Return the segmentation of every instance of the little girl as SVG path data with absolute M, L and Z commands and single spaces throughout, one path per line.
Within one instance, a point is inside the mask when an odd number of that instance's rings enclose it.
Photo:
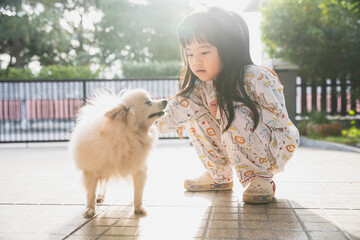
M 200 178 L 185 180 L 185 188 L 190 191 L 219 190 L 230 190 L 233 186 L 233 167 L 243 187 L 247 187 L 243 195 L 243 201 L 247 203 L 266 203 L 272 201 L 275 191 L 275 185 L 272 179 L 274 174 L 283 170 L 286 164 L 299 144 L 299 132 L 288 117 L 283 92 L 283 87 L 276 74 L 272 70 L 254 65 L 250 57 L 248 29 L 245 22 L 238 14 L 217 8 L 210 8 L 205 11 L 194 13 L 186 17 L 179 28 L 179 36 L 182 58 L 185 64 L 180 81 L 180 90 L 178 94 L 169 100 L 169 105 L 164 116 L 155 122 L 161 134 L 176 130 L 180 127 L 185 126 L 198 155 L 206 170 Z

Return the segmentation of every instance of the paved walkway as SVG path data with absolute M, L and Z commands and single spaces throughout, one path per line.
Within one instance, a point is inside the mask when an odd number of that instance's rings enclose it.
M 269 239 L 324 239 L 329 240 L 360 239 L 360 154 L 356 153 L 303 148 L 299 149 L 287 167 L 285 172 L 276 176 L 277 190 L 275 202 L 265 205 L 245 205 L 241 200 L 243 190 L 237 182 L 233 191 L 193 193 L 183 191 L 183 180 L 190 177 L 196 177 L 204 172 L 189 142 L 161 140 L 153 151 L 149 159 L 149 178 L 145 190 L 144 203 L 149 215 L 142 217 L 132 214 L 132 186 L 122 181 L 111 183 L 104 204 L 97 207 L 98 214 L 92 219 L 84 219 L 82 215 L 85 199 L 85 192 L 81 184 L 80 174 L 68 156 L 65 144 L 32 145 L 28 148 L 16 145 L 0 145 L 0 240 L 45 239 L 53 240 L 60 239 L 82 240 L 139 239 Z

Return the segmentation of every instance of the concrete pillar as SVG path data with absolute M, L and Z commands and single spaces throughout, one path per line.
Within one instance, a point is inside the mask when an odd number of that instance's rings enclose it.
M 297 71 L 298 67 L 296 65 L 286 62 L 273 62 L 271 68 L 275 70 L 275 71 L 278 75 L 281 82 L 284 87 L 284 93 L 286 106 L 289 116 L 290 119 L 294 122 L 295 122 L 296 110 L 296 83 Z

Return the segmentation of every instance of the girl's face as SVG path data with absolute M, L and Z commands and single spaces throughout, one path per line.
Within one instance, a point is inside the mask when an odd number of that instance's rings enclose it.
M 205 81 L 209 81 L 216 80 L 217 76 L 218 76 L 222 69 L 222 64 L 216 47 L 208 43 L 200 43 L 194 39 L 191 43 L 186 45 L 186 49 L 187 59 L 191 70 L 200 80 Z

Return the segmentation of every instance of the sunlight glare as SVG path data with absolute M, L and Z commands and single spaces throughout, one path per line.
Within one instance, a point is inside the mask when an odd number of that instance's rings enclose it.
M 257 12 L 244 12 L 244 10 L 252 0 L 189 0 L 189 5 L 195 10 L 200 10 L 212 6 L 217 6 L 227 10 L 233 11 L 239 13 L 244 19 L 248 25 L 250 41 L 250 51 L 252 59 L 255 64 L 262 65 L 262 47 L 260 27 L 261 17 L 261 13 Z
M 251 0 L 189 0 L 189 5 L 193 8 L 197 10 L 199 10 L 206 7 L 213 6 L 217 6 L 225 9 L 234 11 L 239 13 L 243 11 L 250 1 Z

